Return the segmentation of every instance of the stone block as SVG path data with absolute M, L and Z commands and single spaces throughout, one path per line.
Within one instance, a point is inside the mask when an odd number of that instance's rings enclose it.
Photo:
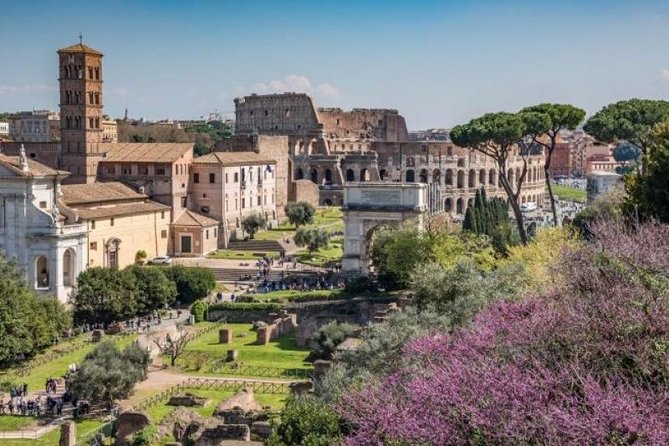
M 132 439 L 132 435 L 150 424 L 150 421 L 145 414 L 138 412 L 124 412 L 117 418 L 117 439 L 115 445 L 118 446 L 126 446 L 130 445 Z
M 226 361 L 228 362 L 232 362 L 237 361 L 238 357 L 238 350 L 232 349 L 233 350 L 228 350 L 226 356 Z
M 189 394 L 179 395 L 172 396 L 169 400 L 167 404 L 172 406 L 195 407 L 203 407 L 209 404 L 210 400 L 206 398 L 204 398 Z
M 66 421 L 61 425 L 60 430 L 60 435 L 59 446 L 74 446 L 76 443 L 76 424 L 72 421 Z
M 220 444 L 221 440 L 227 440 L 250 441 L 251 437 L 250 432 L 250 427 L 245 424 L 226 424 L 204 429 L 201 435 L 194 443 L 195 446 L 208 446 Z
M 220 329 L 219 332 L 219 343 L 222 344 L 228 344 L 232 342 L 233 337 L 232 330 L 230 329 Z
M 251 433 L 260 437 L 264 439 L 269 437 L 271 435 L 272 431 L 271 423 L 267 421 L 257 421 L 252 423 L 251 428 Z

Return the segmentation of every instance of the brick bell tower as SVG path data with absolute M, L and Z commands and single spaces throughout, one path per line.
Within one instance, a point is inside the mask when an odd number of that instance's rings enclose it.
M 102 140 L 103 99 L 102 94 L 102 53 L 83 44 L 81 34 L 79 43 L 57 51 L 59 59 L 60 112 L 61 134 L 61 168 L 72 173 L 64 183 L 92 183 L 96 180 L 97 166 L 100 155 L 99 144 Z

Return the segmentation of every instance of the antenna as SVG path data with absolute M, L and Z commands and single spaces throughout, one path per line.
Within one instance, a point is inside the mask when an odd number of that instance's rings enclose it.
M 80 44 L 84 43 L 83 42 L 83 36 L 81 32 L 80 32 L 78 36 L 80 41 Z

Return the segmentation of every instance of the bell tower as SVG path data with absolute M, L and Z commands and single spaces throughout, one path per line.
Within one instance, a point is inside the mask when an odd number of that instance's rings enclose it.
M 102 94 L 102 53 L 83 44 L 80 34 L 80 43 L 58 50 L 59 62 L 60 110 L 61 136 L 61 168 L 72 173 L 65 183 L 90 183 L 95 182 L 99 157 L 99 144 L 102 140 L 103 99 Z

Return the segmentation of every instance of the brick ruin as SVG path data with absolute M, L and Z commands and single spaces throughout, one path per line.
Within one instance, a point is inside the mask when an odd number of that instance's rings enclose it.
M 256 328 L 257 334 L 257 339 L 256 343 L 259 345 L 265 345 L 283 335 L 295 331 L 298 327 L 296 314 L 289 314 L 286 310 L 282 310 L 277 314 L 270 314 L 270 323 L 260 325 Z

